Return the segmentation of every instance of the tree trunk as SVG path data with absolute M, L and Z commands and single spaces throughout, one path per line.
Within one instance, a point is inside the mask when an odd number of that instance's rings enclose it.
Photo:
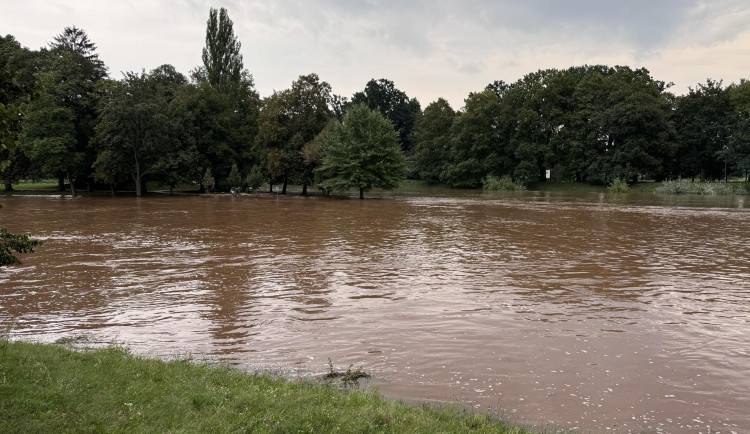
M 134 152 L 135 174 L 134 179 L 136 186 L 136 196 L 141 198 L 142 192 L 141 175 L 138 155 L 134 148 Z
M 115 188 L 114 184 L 110 184 L 111 194 L 113 196 L 115 196 Z
M 271 183 L 269 183 L 269 193 L 273 193 L 273 184 Z
M 75 184 L 74 179 L 71 178 L 70 173 L 69 171 L 67 174 L 67 177 L 70 184 L 71 194 L 74 196 L 76 196 Z
M 11 192 L 9 191 L 14 191 L 12 184 L 13 183 L 4 183 L 5 191 Z
M 58 191 L 63 192 L 65 189 L 65 181 L 64 183 L 65 177 L 62 173 L 58 175 Z
M 280 193 L 284 195 L 286 194 L 287 186 L 287 181 L 285 178 L 283 184 L 282 193 Z
M 304 183 L 303 186 L 302 192 L 302 196 L 306 196 L 307 194 L 307 183 Z
M 360 200 L 363 200 L 364 198 L 364 190 L 365 189 L 361 188 L 359 190 L 360 194 L 359 195 Z

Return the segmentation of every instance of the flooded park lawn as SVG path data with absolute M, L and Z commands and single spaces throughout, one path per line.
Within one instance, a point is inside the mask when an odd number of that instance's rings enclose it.
M 750 422 L 750 197 L 725 198 L 545 193 L 484 194 L 478 193 L 419 197 L 397 196 L 358 200 L 316 197 L 250 196 L 115 197 L 7 196 L 0 220 L 13 233 L 30 233 L 46 242 L 20 266 L 0 270 L 0 323 L 12 324 L 11 339 L 52 342 L 73 337 L 96 343 L 121 342 L 137 353 L 156 356 L 184 355 L 229 361 L 250 370 L 275 369 L 302 375 L 327 372 L 329 357 L 337 368 L 360 367 L 371 374 L 382 395 L 398 399 L 447 401 L 498 413 L 516 422 L 542 427 L 577 428 L 583 432 L 749 432 Z

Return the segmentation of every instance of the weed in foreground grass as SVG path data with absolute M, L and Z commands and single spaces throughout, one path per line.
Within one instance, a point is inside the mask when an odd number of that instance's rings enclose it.
M 329 372 L 322 377 L 327 380 L 331 380 L 340 379 L 345 387 L 358 386 L 360 378 L 367 379 L 371 378 L 371 374 L 362 371 L 361 367 L 353 371 L 352 370 L 353 363 L 352 365 L 351 363 L 346 371 L 335 371 L 333 365 L 332 361 L 329 357 L 328 361 L 329 365 Z

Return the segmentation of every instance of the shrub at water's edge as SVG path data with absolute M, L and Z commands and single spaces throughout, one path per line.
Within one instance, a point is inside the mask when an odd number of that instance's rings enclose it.
M 691 182 L 684 180 L 676 180 L 672 181 L 665 181 L 653 191 L 658 194 L 696 194 L 712 196 L 743 194 L 748 194 L 747 190 L 742 184 L 732 184 L 724 182 Z
M 482 179 L 482 183 L 484 190 L 493 191 L 524 191 L 527 189 L 525 185 L 519 182 L 514 182 L 510 176 L 496 177 L 498 176 L 489 175 Z
M 334 387 L 291 382 L 258 375 L 249 375 L 230 368 L 197 365 L 184 360 L 167 362 L 137 358 L 120 348 L 77 351 L 57 345 L 2 341 L 0 352 L 0 397 L 0 432 L 62 432 L 66 431 L 131 432 L 392 432 L 475 432 L 522 433 L 529 430 L 510 427 L 485 415 L 473 414 L 451 407 L 440 409 L 427 406 L 416 408 L 382 399 L 376 394 L 357 390 L 343 391 Z
M 629 187 L 626 181 L 620 178 L 615 178 L 613 182 L 606 188 L 609 193 L 625 193 L 629 192 Z

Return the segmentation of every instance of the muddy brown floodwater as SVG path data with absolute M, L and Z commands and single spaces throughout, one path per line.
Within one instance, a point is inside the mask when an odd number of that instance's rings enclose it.
M 370 200 L 261 196 L 110 198 L 103 197 L 15 196 L 3 198 L 0 222 L 14 232 L 29 232 L 46 241 L 37 253 L 25 257 L 23 266 L 0 269 L 0 323 L 13 323 L 11 338 L 53 342 L 60 338 L 81 337 L 95 343 L 122 342 L 137 353 L 159 356 L 181 355 L 229 361 L 252 370 L 270 368 L 300 373 L 319 373 L 328 369 L 328 357 L 340 369 L 352 364 L 374 374 L 383 395 L 403 399 L 451 401 L 500 413 L 517 422 L 550 428 L 577 428 L 583 432 L 750 432 L 750 211 L 747 197 L 717 199 L 525 193 L 512 195 L 374 198 Z

